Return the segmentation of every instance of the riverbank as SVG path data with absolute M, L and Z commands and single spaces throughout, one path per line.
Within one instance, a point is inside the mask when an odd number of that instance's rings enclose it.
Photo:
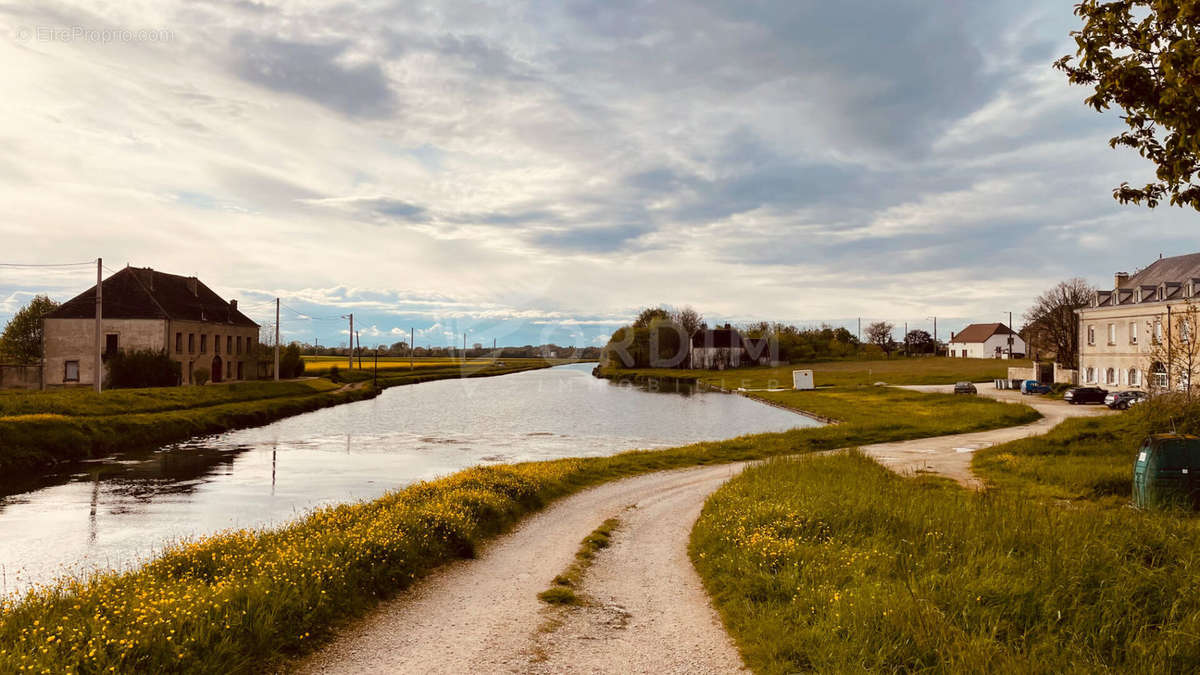
M 556 499 L 606 481 L 662 470 L 798 454 L 876 442 L 1012 426 L 1038 418 L 1029 408 L 968 397 L 919 394 L 890 388 L 854 388 L 772 394 L 780 402 L 842 419 L 842 425 L 749 436 L 658 451 L 635 451 L 612 456 L 470 469 L 440 480 L 418 484 L 371 502 L 322 509 L 286 527 L 260 532 L 230 532 L 179 545 L 139 570 L 122 574 L 104 574 L 39 590 L 5 605 L 0 620 L 0 668 L 227 670 L 262 670 L 331 637 L 334 628 L 408 587 L 429 570 L 452 559 L 472 556 L 477 547 L 531 512 Z
M 942 478 L 897 476 L 858 452 L 798 461 L 779 460 L 748 469 L 712 495 L 693 531 L 690 556 L 748 665 L 758 673 L 854 670 L 964 672 L 1032 671 L 1039 672 L 1190 672 L 1200 668 L 1200 648 L 1191 638 L 1200 622 L 1199 554 L 1191 544 L 1200 533 L 1200 522 L 1190 513 L 1137 511 L 1129 508 L 1131 465 L 1142 437 L 1174 419 L 1183 431 L 1195 432 L 1200 416 L 1181 410 L 1152 410 L 1148 406 L 1125 413 L 1069 419 L 1045 434 L 977 450 L 970 464 L 988 491 L 965 490 Z
M 77 461 L 129 450 L 149 448 L 239 428 L 263 425 L 283 418 L 323 408 L 371 398 L 385 388 L 443 379 L 496 376 L 557 365 L 555 360 L 519 360 L 498 365 L 487 362 L 441 364 L 410 372 L 393 372 L 374 378 L 371 370 L 342 371 L 336 383 L 322 377 L 290 381 L 254 381 L 202 386 L 113 390 L 97 394 L 89 389 L 62 389 L 47 391 L 7 391 L 0 393 L 0 470 L 10 480 L 61 462 Z

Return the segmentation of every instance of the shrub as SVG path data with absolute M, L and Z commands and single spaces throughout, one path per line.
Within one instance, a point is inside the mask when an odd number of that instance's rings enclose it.
M 299 347 L 295 342 L 286 347 L 281 355 L 279 365 L 281 378 L 289 379 L 301 376 L 304 372 L 305 366 L 304 362 L 301 356 Z
M 327 377 L 333 382 L 340 382 L 340 368 L 336 365 L 331 365 L 327 373 Z
M 107 357 L 108 373 L 107 384 L 108 388 L 134 388 L 176 386 L 181 382 L 181 365 L 170 358 L 165 350 L 147 350 L 121 350 Z
M 193 372 L 193 382 L 197 385 L 203 385 L 207 383 L 210 377 L 210 373 L 209 369 L 201 367 L 202 368 L 196 368 Z

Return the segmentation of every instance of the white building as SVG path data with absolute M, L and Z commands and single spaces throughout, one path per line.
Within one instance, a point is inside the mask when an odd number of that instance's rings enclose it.
M 949 356 L 961 358 L 1009 358 L 1010 353 L 1015 358 L 1024 358 L 1026 351 L 1026 345 L 1019 335 L 1000 322 L 986 324 L 971 324 L 958 333 L 953 334 L 948 344 Z

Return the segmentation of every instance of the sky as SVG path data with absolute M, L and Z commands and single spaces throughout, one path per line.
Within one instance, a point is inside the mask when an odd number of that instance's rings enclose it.
M 1118 205 L 1112 187 L 1152 179 L 1149 163 L 1106 142 L 1123 127 L 1115 113 L 1097 114 L 1050 64 L 1073 50 L 1071 2 L 938 0 L 631 1 L 611 0 L 278 2 L 273 0 L 0 2 L 0 263 L 62 264 L 103 258 L 108 274 L 128 264 L 199 277 L 264 325 L 273 320 L 274 298 L 281 297 L 283 338 L 343 345 L 350 311 L 366 345 L 401 341 L 414 328 L 419 346 L 480 343 L 597 345 L 645 305 L 694 306 L 712 323 L 760 320 L 855 326 L 859 317 L 929 330 L 936 315 L 942 336 L 970 322 L 1016 321 L 1040 291 L 1074 275 L 1108 288 L 1115 270 L 1133 271 L 1160 256 L 1196 252 L 1196 211 Z M 94 284 L 94 267 L 0 268 L 0 321 L 39 291 L 64 300 Z

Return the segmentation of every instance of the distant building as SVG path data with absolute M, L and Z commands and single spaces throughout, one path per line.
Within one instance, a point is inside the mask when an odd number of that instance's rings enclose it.
M 192 383 L 194 369 L 209 369 L 211 381 L 254 379 L 257 375 L 257 359 L 253 356 L 260 326 L 239 311 L 236 300 L 226 302 L 196 278 L 168 274 L 151 269 L 127 267 L 102 281 L 102 309 L 103 359 L 119 350 L 166 350 L 170 357 L 181 364 L 182 383 Z M 94 385 L 97 370 L 95 336 L 95 306 L 96 290 L 95 286 L 65 303 L 45 317 L 43 379 L 46 386 Z
M 1171 345 L 1187 344 L 1192 329 L 1178 318 L 1187 304 L 1200 302 L 1200 253 L 1158 259 L 1132 276 L 1123 272 L 1115 273 L 1113 290 L 1098 290 L 1091 305 L 1078 311 L 1080 326 L 1080 352 L 1079 375 L 1081 383 L 1136 389 L 1167 389 L 1170 378 L 1175 380 L 1174 387 L 1190 386 L 1184 373 L 1168 374 L 1168 365 L 1154 359 L 1155 350 L 1169 353 Z
M 689 364 L 692 369 L 721 369 L 755 365 L 765 365 L 771 362 L 772 355 L 767 339 L 757 340 L 746 338 L 737 330 L 726 324 L 724 328 L 708 329 L 701 329 L 692 335 L 690 341 Z
M 1001 323 L 988 323 L 986 324 L 971 324 L 958 333 L 952 335 L 948 345 L 949 356 L 961 358 L 1009 358 L 1010 350 L 1013 358 L 1023 358 L 1026 353 L 1026 345 L 1021 336 Z

